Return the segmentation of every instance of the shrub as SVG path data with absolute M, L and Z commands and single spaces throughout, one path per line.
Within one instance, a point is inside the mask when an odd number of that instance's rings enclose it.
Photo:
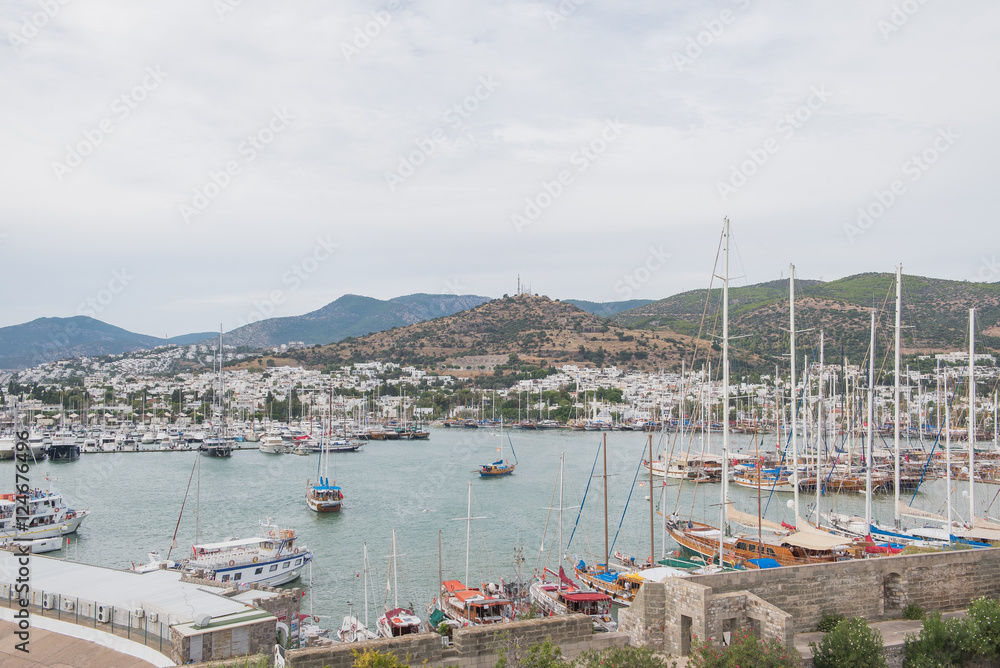
M 400 661 L 393 653 L 383 653 L 376 650 L 366 649 L 361 651 L 357 650 L 351 650 L 354 657 L 354 668 L 408 668 L 408 663 Z
M 977 643 L 977 650 L 980 656 L 991 658 L 1000 657 L 1000 601 L 992 600 L 984 597 L 974 600 L 968 609 L 967 618 L 975 627 L 974 631 Z
M 732 634 L 730 645 L 723 647 L 716 647 L 710 641 L 699 642 L 693 638 L 692 645 L 692 653 L 689 664 L 695 668 L 739 668 L 740 666 L 758 668 L 791 668 L 800 664 L 799 656 L 794 650 L 790 651 L 779 641 L 773 638 L 767 641 L 762 641 L 744 629 Z
M 846 619 L 844 615 L 834 612 L 829 612 L 823 611 L 821 620 L 820 620 L 816 627 L 816 631 L 825 632 L 827 633 L 833 630 L 838 624 Z
M 495 635 L 496 640 L 497 660 L 494 668 L 570 668 L 572 665 L 563 660 L 560 648 L 548 639 L 539 644 L 525 645 L 522 640 L 510 637 L 509 632 Z
M 672 662 L 669 667 L 667 663 L 648 649 L 643 647 L 629 647 L 615 647 L 600 651 L 592 650 L 581 653 L 574 665 L 577 668 L 676 668 L 676 662 Z
M 916 637 L 906 637 L 904 668 L 935 668 L 941 666 L 955 666 L 962 665 L 976 655 L 975 640 L 971 625 L 962 619 L 942 620 L 940 612 L 929 613 L 924 620 L 920 634 Z
M 903 615 L 903 619 L 910 620 L 917 620 L 922 619 L 924 615 L 924 611 L 922 607 L 916 604 L 910 603 L 904 608 Z
M 817 668 L 886 668 L 883 640 L 881 634 L 878 630 L 870 628 L 862 617 L 842 621 L 823 637 L 819 644 L 810 643 L 813 653 L 813 665 Z

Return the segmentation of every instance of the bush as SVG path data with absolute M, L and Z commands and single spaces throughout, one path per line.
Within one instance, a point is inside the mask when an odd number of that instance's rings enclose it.
M 376 650 L 365 649 L 361 651 L 357 650 L 351 650 L 354 657 L 354 668 L 408 668 L 408 662 L 402 662 L 392 653 L 383 653 Z
M 744 629 L 732 634 L 730 644 L 725 647 L 716 647 L 710 641 L 700 642 L 693 639 L 692 653 L 689 664 L 695 668 L 739 668 L 740 666 L 758 668 L 791 668 L 800 664 L 799 656 L 794 650 L 790 651 L 777 639 L 762 641 Z
M 497 661 L 494 668 L 571 668 L 571 664 L 563 660 L 560 648 L 548 639 L 539 644 L 527 645 L 520 639 L 513 638 L 505 631 L 504 633 L 495 635 L 496 643 Z
M 834 612 L 829 612 L 823 611 L 821 620 L 820 620 L 816 627 L 816 631 L 824 632 L 827 633 L 833 630 L 838 624 L 846 619 L 844 615 Z
M 968 609 L 967 618 L 975 627 L 975 635 L 978 645 L 977 650 L 981 656 L 992 658 L 1000 657 L 1000 601 L 984 598 L 975 599 Z
M 665 661 L 657 656 L 649 649 L 642 647 L 614 647 L 599 652 L 595 650 L 583 652 L 578 658 L 575 664 L 575 668 L 676 668 L 676 661 L 668 665 Z
M 878 630 L 870 628 L 862 617 L 842 621 L 823 637 L 819 644 L 810 643 L 813 653 L 813 665 L 817 668 L 886 668 L 883 642 L 881 634 Z
M 935 668 L 941 666 L 959 666 L 976 656 L 976 645 L 972 627 L 966 620 L 956 618 L 942 621 L 940 612 L 933 612 L 924 619 L 920 634 L 916 637 L 906 637 L 904 668 Z
M 924 611 L 922 607 L 916 604 L 910 603 L 904 608 L 903 615 L 903 619 L 910 620 L 917 620 L 922 619 L 924 615 Z

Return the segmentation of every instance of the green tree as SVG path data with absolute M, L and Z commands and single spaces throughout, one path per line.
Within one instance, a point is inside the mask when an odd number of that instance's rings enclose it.
M 819 644 L 810 643 L 813 653 L 813 665 L 817 668 L 886 668 L 886 662 L 882 637 L 879 631 L 870 627 L 864 619 L 858 617 L 842 621 L 831 631 L 825 635 Z

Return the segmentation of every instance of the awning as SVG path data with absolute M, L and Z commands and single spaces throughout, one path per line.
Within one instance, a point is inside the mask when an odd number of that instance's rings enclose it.
M 731 502 L 728 502 L 726 511 L 728 519 L 742 525 L 752 528 L 758 528 L 758 517 L 735 509 Z M 787 534 L 788 530 L 776 523 L 765 519 L 760 519 L 759 528 L 778 533 Z
M 899 503 L 898 504 L 898 508 L 900 515 L 914 518 L 930 520 L 947 523 L 948 521 L 945 517 L 909 506 Z
M 797 532 L 781 539 L 781 543 L 813 550 L 829 550 L 835 547 L 843 546 L 850 542 L 849 539 L 831 534 L 817 531 L 817 533 L 802 531 Z

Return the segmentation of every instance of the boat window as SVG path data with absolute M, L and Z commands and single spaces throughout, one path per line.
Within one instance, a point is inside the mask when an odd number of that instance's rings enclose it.
M 229 581 L 229 575 L 227 574 L 222 576 L 222 582 L 226 582 Z
M 290 561 L 287 561 L 283 563 L 282 568 L 285 569 L 289 567 L 291 563 Z
M 297 566 L 302 564 L 302 559 L 300 558 L 295 561 L 295 565 Z
M 739 541 L 741 542 L 737 542 L 736 547 L 739 550 L 747 550 L 747 545 L 745 542 Z
M 271 565 L 269 569 L 269 572 L 272 572 L 276 570 L 277 568 L 277 564 L 273 564 L 275 565 Z
M 776 558 L 776 554 L 772 548 L 767 548 L 766 550 L 767 556 Z
M 261 574 L 263 571 L 263 567 L 262 567 L 255 569 L 255 570 L 254 574 L 257 575 Z
M 238 581 L 241 580 L 242 576 L 242 573 L 236 573 L 233 578 L 234 581 Z

